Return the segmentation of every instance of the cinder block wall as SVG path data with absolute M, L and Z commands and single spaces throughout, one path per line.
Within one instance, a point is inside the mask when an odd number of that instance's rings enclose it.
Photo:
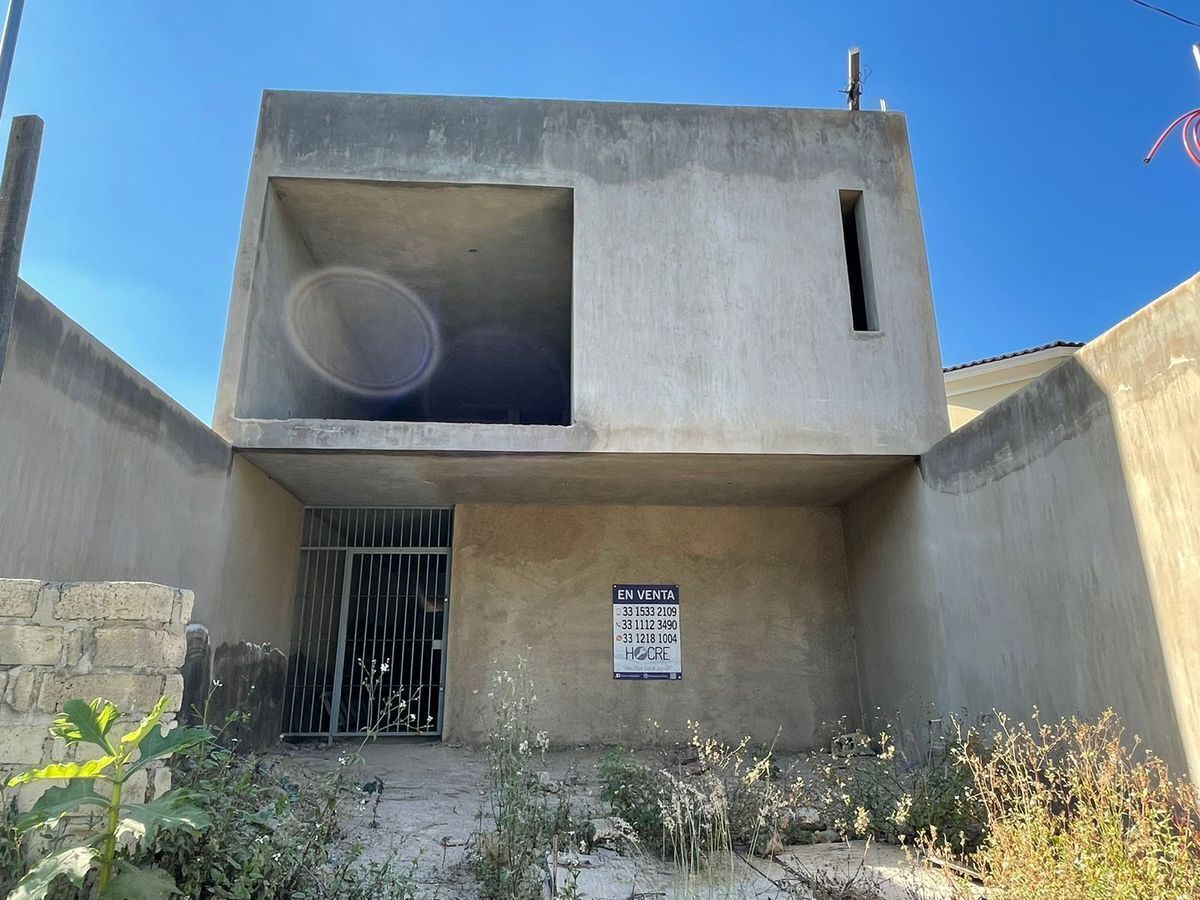
M 50 736 L 49 727 L 67 700 L 102 697 L 113 702 L 131 724 L 149 712 L 164 693 L 170 698 L 168 725 L 180 707 L 184 683 L 179 672 L 185 653 L 184 631 L 193 607 L 193 592 L 156 584 L 132 582 L 53 583 L 23 579 L 0 579 L 0 754 L 0 772 L 7 774 L 48 761 L 66 759 L 69 751 L 61 741 Z M 136 799 L 169 785 L 169 772 L 160 765 L 154 765 L 126 788 Z M 45 783 L 24 786 L 19 801 L 27 805 L 46 787 Z

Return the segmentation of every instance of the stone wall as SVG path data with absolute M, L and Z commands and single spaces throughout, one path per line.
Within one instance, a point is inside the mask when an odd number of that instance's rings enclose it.
M 185 656 L 185 629 L 193 608 L 193 592 L 144 582 L 53 583 L 23 579 L 0 579 L 0 772 L 12 773 L 45 761 L 66 759 L 68 749 L 48 732 L 50 725 L 66 700 L 104 698 L 113 702 L 126 720 L 135 721 L 148 712 L 165 692 L 170 698 L 168 723 L 180 707 L 184 683 L 179 671 Z M 135 796 L 151 784 L 160 789 L 169 777 L 166 768 L 152 766 L 149 777 L 129 785 Z M 23 788 L 26 803 L 45 786 L 35 784 Z

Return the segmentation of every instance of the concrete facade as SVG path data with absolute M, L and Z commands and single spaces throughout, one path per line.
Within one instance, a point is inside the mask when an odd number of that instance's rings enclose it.
M 830 459 L 861 460 L 852 489 L 929 446 L 947 431 L 928 275 L 904 119 L 898 114 L 481 99 L 267 92 L 251 172 L 216 413 L 216 429 L 307 501 L 320 484 L 328 503 L 362 483 L 331 451 L 373 452 L 382 502 L 401 504 L 432 495 L 440 503 L 475 502 L 486 488 L 493 502 L 588 502 L 587 484 L 621 484 L 620 456 L 661 454 L 654 479 L 672 481 L 671 453 L 790 456 L 789 480 L 817 482 Z M 488 346 L 505 357 L 529 360 L 528 384 L 546 384 L 542 368 L 567 360 L 570 391 L 567 425 L 526 424 L 516 408 L 513 421 L 421 421 L 421 391 L 435 390 L 455 368 L 469 368 L 457 348 L 480 330 L 504 335 Z M 879 331 L 855 332 L 852 327 L 839 191 L 860 191 Z M 411 307 L 428 315 L 442 340 L 424 387 L 385 390 L 388 376 L 420 368 L 404 355 L 426 351 L 392 341 L 386 354 L 366 344 L 395 324 L 388 316 Z M 306 309 L 313 275 L 349 269 L 392 286 L 385 299 L 343 279 L 322 296 L 342 310 L 326 343 L 306 344 Z M 545 334 L 528 346 L 530 323 L 560 314 L 562 238 L 569 225 L 569 353 Z M 545 454 L 579 454 L 554 498 L 523 493 L 523 484 Z M 508 238 L 514 230 L 544 254 L 522 262 L 522 272 L 546 260 L 548 284 L 514 282 Z M 571 198 L 569 223 L 550 202 L 496 200 L 495 193 L 549 187 Z M 464 486 L 452 460 L 491 454 L 502 475 Z M 684 483 L 669 502 L 732 502 L 705 496 L 726 481 L 719 474 Z M 360 348 L 354 368 L 314 378 L 311 355 L 328 363 L 355 357 L 336 341 Z M 470 201 L 436 199 L 451 187 L 491 192 Z M 478 311 L 480 329 L 465 335 L 463 307 Z M 295 456 L 283 451 L 312 451 L 300 476 Z M 533 313 L 514 299 L 533 293 Z
M 1114 708 L 1132 731 L 1179 770 L 1200 771 L 1200 556 L 1196 505 L 1200 484 L 1200 287 L 1199 276 L 1154 302 L 935 446 L 914 466 L 883 481 L 845 507 L 847 551 L 865 710 L 902 711 L 906 722 L 922 724 L 929 710 L 1027 714 L 1035 704 L 1049 717 Z
M 841 518 L 837 509 L 610 506 L 466 506 L 456 508 L 445 735 L 449 740 L 482 741 L 491 718 L 490 676 L 498 668 L 509 668 L 524 654 L 538 697 L 539 724 L 556 742 L 645 743 L 652 734 L 651 721 L 681 740 L 690 718 L 734 741 L 747 734 L 769 741 L 778 731 L 780 748 L 809 747 L 819 742 L 823 725 L 858 716 L 851 612 L 846 597 Z M 611 589 L 614 582 L 679 582 L 683 681 L 624 682 L 613 680 Z

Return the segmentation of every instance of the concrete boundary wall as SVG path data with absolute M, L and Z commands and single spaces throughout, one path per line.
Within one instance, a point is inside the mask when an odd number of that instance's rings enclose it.
M 217 698 L 218 705 L 240 703 L 244 684 L 257 684 L 257 703 L 269 697 L 264 687 L 283 679 L 283 655 L 249 650 L 246 641 L 288 647 L 290 616 L 298 559 L 302 505 L 209 429 L 23 282 L 19 290 L 0 398 L 0 577 L 44 578 L 58 582 L 144 580 L 177 585 L 196 593 L 195 620 L 209 627 L 214 655 L 213 673 L 231 694 Z M 258 723 L 263 738 L 278 736 L 277 709 L 265 708 Z
M 844 508 L 850 595 L 856 611 L 856 635 L 864 712 L 899 710 L 918 730 L 933 710 L 977 715 L 995 708 L 1023 717 L 1037 704 L 1043 715 L 1094 714 L 1109 706 L 1178 771 L 1200 774 L 1200 524 L 1196 512 L 1200 489 L 1200 280 L 1197 275 L 1086 346 L 1070 359 L 939 443 L 914 465 L 873 485 Z
M 50 735 L 48 728 L 67 700 L 104 698 L 113 702 L 124 716 L 116 726 L 122 734 L 152 709 L 164 693 L 171 699 L 164 721 L 169 727 L 180 707 L 184 683 L 179 671 L 184 659 L 184 630 L 193 609 L 193 592 L 147 583 L 53 583 L 23 579 L 0 579 L 0 772 L 7 774 L 53 760 L 62 761 L 75 752 Z M 128 789 L 142 798 L 169 785 L 169 771 L 159 762 L 134 778 Z M 47 786 L 44 782 L 21 787 L 19 801 L 26 805 Z

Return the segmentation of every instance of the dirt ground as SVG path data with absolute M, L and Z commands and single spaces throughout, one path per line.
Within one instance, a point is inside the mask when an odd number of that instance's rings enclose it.
M 347 841 L 362 843 L 366 859 L 407 865 L 415 860 L 415 879 L 429 895 L 450 900 L 477 900 L 478 890 L 466 863 L 474 835 L 493 828 L 486 795 L 487 760 L 482 752 L 424 740 L 393 740 L 375 743 L 364 748 L 363 782 L 378 778 L 384 785 L 377 807 L 371 795 L 346 810 Z M 586 854 L 564 855 L 557 870 L 561 885 L 570 879 L 568 865 L 578 870 L 576 889 L 584 900 L 671 900 L 684 897 L 783 898 L 802 900 L 815 896 L 806 883 L 823 877 L 842 882 L 852 881 L 857 891 L 842 895 L 848 900 L 936 900 L 953 896 L 936 875 L 910 861 L 900 848 L 851 841 L 788 848 L 774 859 L 735 857 L 729 870 L 710 874 L 702 883 L 687 882 L 671 866 L 644 854 L 625 857 L 605 848 Z M 553 750 L 545 758 L 546 779 L 565 784 L 575 808 L 588 810 L 595 819 L 605 818 L 607 812 L 601 799 L 596 764 L 604 749 Z M 304 744 L 287 746 L 283 751 L 297 768 L 310 770 L 332 766 L 350 747 L 343 745 Z

